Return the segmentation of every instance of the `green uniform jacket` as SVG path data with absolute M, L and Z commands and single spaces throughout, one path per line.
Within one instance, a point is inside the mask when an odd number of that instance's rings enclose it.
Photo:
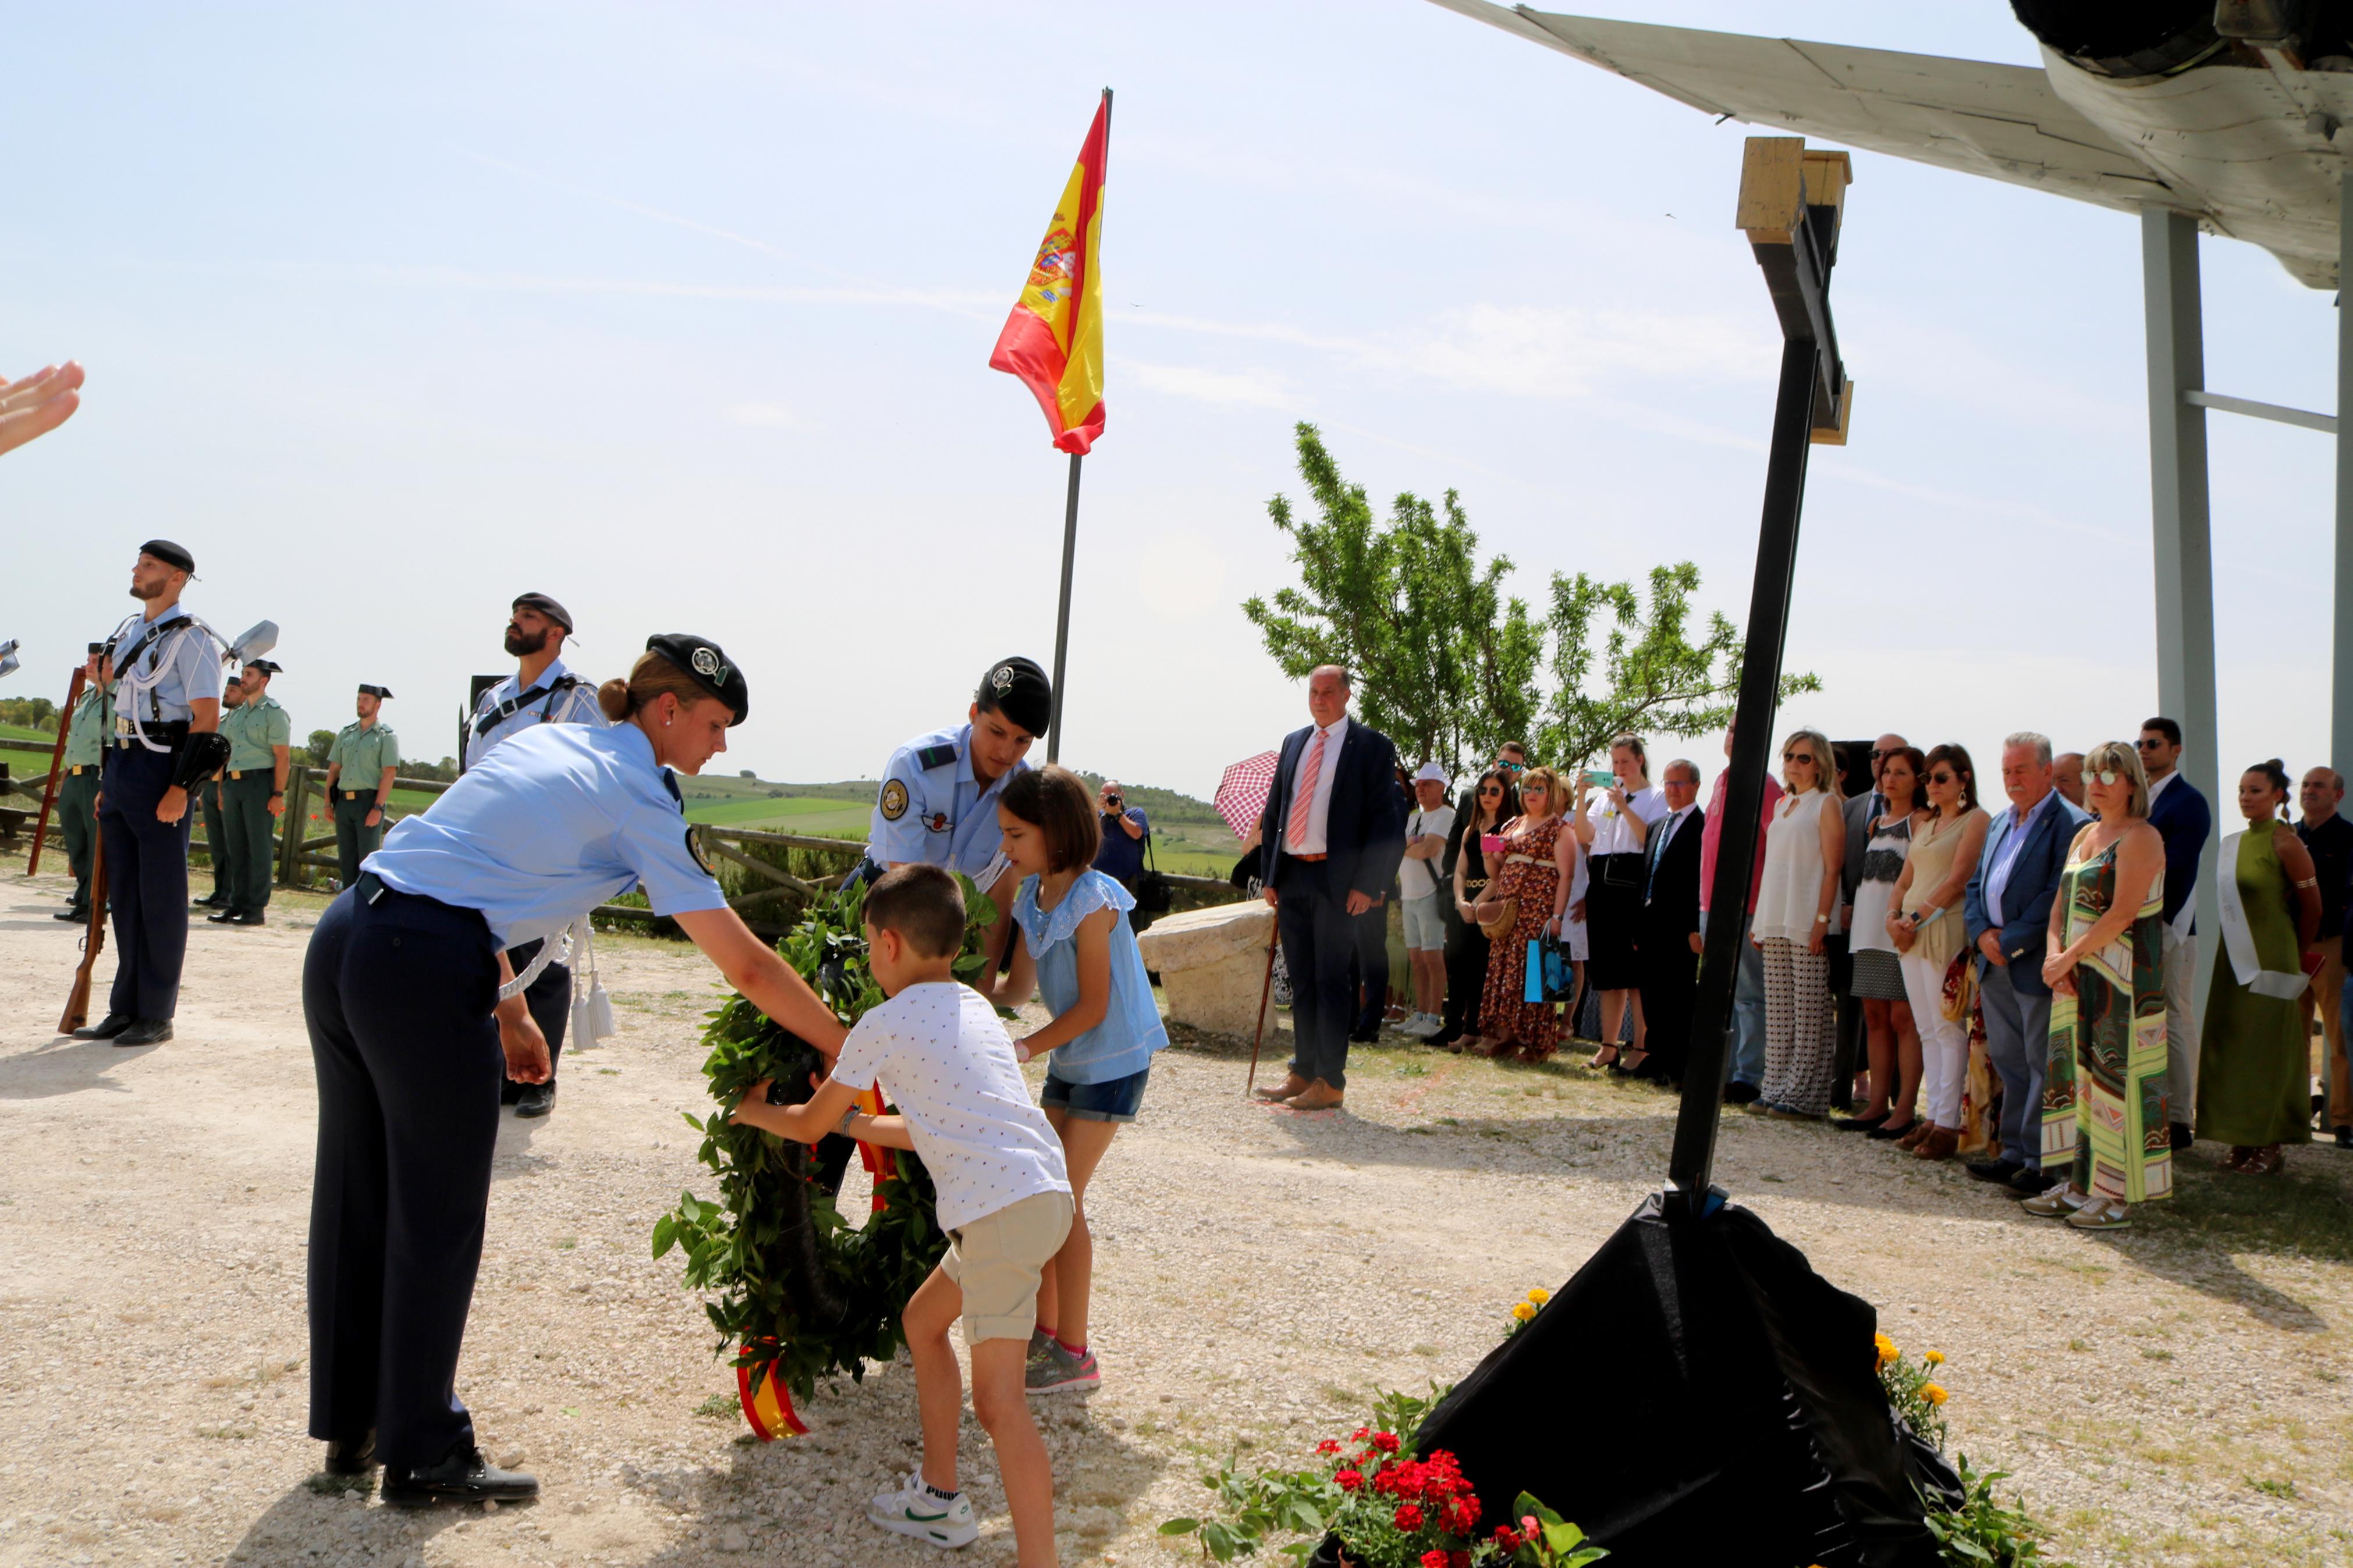
M 355 721 L 340 730 L 327 754 L 329 766 L 341 765 L 336 785 L 339 790 L 375 790 L 384 767 L 398 767 L 399 753 L 396 737 L 392 728 L 379 721 L 370 730 Z
M 218 731 L 232 742 L 227 766 L 231 771 L 274 770 L 275 747 L 290 746 L 290 718 L 283 708 L 266 694 L 222 715 Z M 371 774 L 367 786 L 373 787 L 375 774 Z
M 66 766 L 95 766 L 101 761 L 106 738 L 102 732 L 100 711 L 104 693 L 99 687 L 93 686 L 86 689 L 73 710 L 63 762 Z

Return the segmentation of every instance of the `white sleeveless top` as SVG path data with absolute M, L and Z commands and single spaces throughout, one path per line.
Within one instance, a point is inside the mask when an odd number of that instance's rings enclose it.
M 1820 838 L 1820 815 L 1837 796 L 1826 790 L 1810 790 L 1800 795 L 1785 795 L 1775 811 L 1763 845 L 1763 873 L 1751 930 L 1759 941 L 1777 938 L 1802 943 L 1809 942 L 1815 930 L 1824 868 Z M 1821 928 L 1826 933 L 1837 931 L 1837 903 L 1834 892 L 1830 924 Z

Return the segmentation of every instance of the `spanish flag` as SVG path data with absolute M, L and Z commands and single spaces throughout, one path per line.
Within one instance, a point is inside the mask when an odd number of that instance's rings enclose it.
M 996 344 L 989 366 L 1019 377 L 1037 398 L 1047 417 L 1056 449 L 1086 454 L 1103 430 L 1103 316 L 1098 271 L 1111 93 L 1107 89 L 1021 292 Z

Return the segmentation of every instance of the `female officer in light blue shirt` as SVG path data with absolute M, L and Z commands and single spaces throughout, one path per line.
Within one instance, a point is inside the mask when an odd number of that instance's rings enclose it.
M 535 1496 L 535 1479 L 487 1465 L 453 1381 L 481 1248 L 502 1076 L 537 1083 L 548 1075 L 547 1046 L 515 986 L 504 949 L 554 934 L 632 884 L 643 886 L 655 913 L 671 916 L 743 994 L 829 1058 L 845 1033 L 828 1008 L 732 910 L 691 846 L 673 772 L 697 773 L 749 709 L 744 678 L 708 639 L 668 634 L 651 638 L 628 680 L 607 681 L 598 697 L 613 728 L 544 724 L 504 742 L 422 814 L 402 820 L 318 922 L 306 957 L 302 997 L 319 1082 L 320 1122 L 310 1240 L 311 1435 L 328 1443 L 328 1471 L 354 1475 L 381 1460 L 385 1502 L 406 1506 Z

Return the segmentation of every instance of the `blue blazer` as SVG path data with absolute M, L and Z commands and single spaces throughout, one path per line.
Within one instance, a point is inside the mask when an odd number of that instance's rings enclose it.
M 2006 919 L 1998 935 L 2013 989 L 2022 994 L 2043 996 L 2051 993 L 2041 973 L 2049 920 L 2068 850 L 2078 826 L 2063 797 L 2056 797 L 2055 805 L 2046 805 L 2034 819 L 2005 884 L 2003 901 Z M 2014 828 L 2014 815 L 2006 807 L 1993 817 L 1981 856 L 1965 893 L 1965 924 L 1972 949 L 1991 924 L 1984 897 L 1984 884 Z M 1979 951 L 1978 957 L 1980 978 L 1988 962 Z
M 1397 758 L 1393 742 L 1379 732 L 1350 718 L 1341 746 L 1325 827 L 1330 868 L 1341 885 L 1377 899 L 1385 894 L 1394 882 L 1405 848 L 1406 804 L 1396 778 Z M 1286 736 L 1261 824 L 1263 881 L 1279 889 L 1288 858 L 1282 851 L 1283 830 L 1292 808 L 1291 783 L 1315 727 L 1309 725 Z
M 2153 803 L 2148 820 L 2164 839 L 2166 864 L 2163 917 L 2169 924 L 2193 895 L 2200 861 L 2212 829 L 2211 811 L 2205 797 L 2185 777 L 2178 776 Z

